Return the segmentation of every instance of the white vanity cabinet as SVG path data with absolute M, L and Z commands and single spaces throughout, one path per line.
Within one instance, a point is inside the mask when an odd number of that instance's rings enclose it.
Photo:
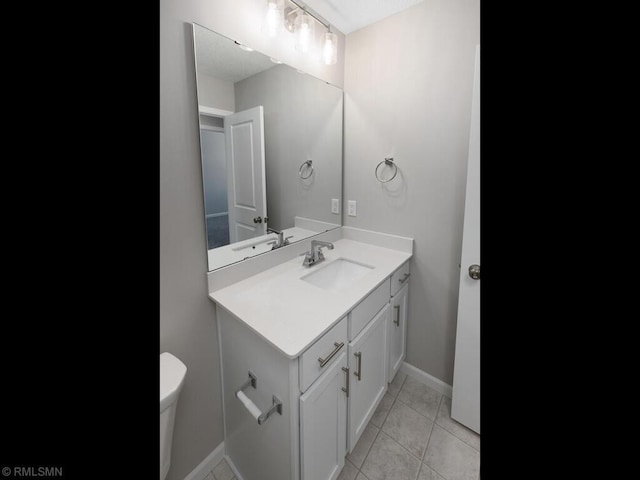
M 410 271 L 408 261 L 391 275 L 391 314 L 390 321 L 387 322 L 388 328 L 388 351 L 387 355 L 388 361 L 388 372 L 387 377 L 389 383 L 393 380 L 406 356 L 406 329 L 408 314 L 409 284 Z
M 220 351 L 226 457 L 239 480 L 336 480 L 345 464 L 345 456 L 352 451 L 387 390 L 391 370 L 390 351 L 395 357 L 404 358 L 404 340 L 391 348 L 389 342 L 394 315 L 394 303 L 406 298 L 406 278 L 401 270 L 408 267 L 410 253 L 395 252 L 343 239 L 337 242 L 334 251 L 327 252 L 327 263 L 343 256 L 365 264 L 372 263 L 372 273 L 340 292 L 330 294 L 301 280 L 309 271 L 302 268 L 297 259 L 214 292 L 209 296 L 215 301 Z M 406 300 L 401 305 L 401 329 L 404 333 L 406 322 Z
M 347 418 L 347 410 L 346 383 L 349 373 L 346 353 L 341 353 L 334 363 L 300 398 L 300 436 L 301 478 L 307 480 L 317 480 L 336 479 L 344 465 L 346 452 Z
M 388 300 L 380 311 L 349 345 L 349 360 L 351 376 L 349 403 L 349 451 L 351 452 L 357 443 L 363 431 L 385 393 L 387 389 L 387 360 L 384 354 L 386 350 L 387 326 L 390 309 Z

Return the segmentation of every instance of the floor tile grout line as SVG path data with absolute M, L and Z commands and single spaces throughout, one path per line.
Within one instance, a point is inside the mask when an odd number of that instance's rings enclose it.
M 429 436 L 425 450 L 423 456 L 421 460 L 421 465 L 427 466 L 429 468 L 435 472 L 441 477 L 445 479 L 447 479 L 447 478 L 434 468 L 430 465 L 427 465 L 424 460 L 426 456 L 433 432 L 434 428 L 435 430 L 436 422 L 434 418 Z M 438 406 L 438 407 L 436 415 L 436 419 L 443 400 L 443 398 L 442 397 Z
M 412 457 L 420 461 L 420 458 L 410 451 L 396 440 L 388 434 L 380 429 L 380 432 L 385 434 L 388 438 L 398 445 Z M 363 464 L 364 466 L 364 461 Z
M 435 418 L 432 422 L 431 428 L 428 437 L 424 452 L 423 453 L 421 460 L 421 464 L 424 464 L 424 459 L 426 455 L 428 449 L 432 434 L 436 424 Z M 440 406 L 442 402 L 442 398 L 441 397 L 436 414 L 436 418 L 437 416 L 437 412 L 439 412 Z
M 435 418 L 431 418 L 425 415 L 409 405 L 398 397 L 397 399 L 404 405 L 412 410 L 417 413 L 431 421 L 435 423 Z M 436 415 L 435 415 L 437 418 L 437 410 L 439 409 L 436 409 Z
M 373 425 L 374 427 L 378 428 L 378 432 L 375 437 L 368 449 L 366 454 L 360 467 L 360 468 L 356 467 L 358 471 L 356 478 L 360 472 L 365 478 L 369 478 L 360 470 L 364 465 L 369 454 L 373 446 L 379 435 L 386 420 L 398 397 L 403 385 L 409 375 L 405 375 L 405 376 L 395 395 L 390 395 L 393 397 L 393 401 L 387 413 L 381 423 L 380 427 Z M 371 424 L 371 421 L 368 422 Z M 388 392 L 388 385 L 387 390 Z
M 381 430 L 388 417 L 396 402 L 397 398 L 394 398 L 394 399 L 389 409 L 384 417 L 383 421 L 381 422 L 381 426 L 378 428 Z
M 426 440 L 425 449 L 421 457 L 419 457 L 411 452 L 398 441 L 385 431 L 384 433 L 391 438 L 408 451 L 416 458 L 420 459 L 424 457 L 430 436 L 431 431 L 433 428 L 434 423 L 435 425 L 435 421 L 428 418 L 421 414 L 404 403 L 404 402 L 400 401 L 400 404 L 404 406 L 414 412 L 431 422 L 431 427 L 429 431 L 429 433 L 426 437 Z M 390 408 L 389 414 L 391 413 L 391 409 Z M 392 409 L 394 404 L 395 406 L 395 401 L 392 407 Z M 379 429 L 382 431 L 382 427 Z
M 377 433 L 375 437 L 371 443 L 363 460 L 362 463 L 358 469 L 360 473 L 362 467 L 363 467 L 368 457 L 373 446 L 379 435 L 382 430 L 383 429 L 379 428 Z
M 440 409 L 444 403 L 444 396 L 441 401 L 436 414 L 436 418 L 434 421 L 438 426 L 457 438 L 464 443 L 477 452 L 480 453 L 480 451 L 473 446 L 448 428 L 437 421 L 438 416 L 440 412 Z M 469 429 L 472 433 L 479 436 L 480 435 L 474 432 Z M 455 420 L 449 415 L 450 419 L 455 422 Z M 465 425 L 459 424 L 464 428 L 468 428 L 463 426 Z
M 435 422 L 439 428 L 440 427 L 448 433 L 452 435 L 466 445 L 478 453 L 480 453 L 480 451 L 455 433 L 447 428 L 441 424 L 436 422 Z

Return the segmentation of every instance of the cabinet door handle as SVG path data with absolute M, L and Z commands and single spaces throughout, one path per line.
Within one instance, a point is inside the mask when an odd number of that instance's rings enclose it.
M 334 342 L 335 349 L 324 359 L 320 357 L 318 359 L 321 368 L 325 366 L 335 355 L 344 345 L 344 341 L 340 343 Z
M 353 373 L 358 379 L 358 381 L 361 381 L 361 352 L 356 352 L 358 353 L 354 353 L 354 355 L 357 359 L 357 371 Z
M 398 280 L 401 284 L 405 282 L 410 276 L 410 273 L 405 273 L 403 277 L 404 278 L 402 278 Z
M 349 374 L 349 368 L 343 367 L 342 366 L 342 370 L 346 373 L 346 387 L 342 387 L 342 392 L 343 390 L 346 394 L 347 399 L 349 396 L 349 381 L 350 383 Z
M 394 309 L 396 309 L 396 318 L 394 321 L 395 325 L 399 327 L 400 317 L 400 305 L 396 305 L 395 304 Z

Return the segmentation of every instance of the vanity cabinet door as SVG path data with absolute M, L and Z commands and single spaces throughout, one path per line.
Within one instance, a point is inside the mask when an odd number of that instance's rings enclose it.
M 346 449 L 347 415 L 347 397 L 348 375 L 346 353 L 342 353 L 326 372 L 300 397 L 300 428 L 301 480 L 335 480 L 338 476 L 344 465 Z
M 406 355 L 406 331 L 408 304 L 408 294 L 409 284 L 407 283 L 401 289 L 392 299 L 391 306 L 391 314 L 387 323 L 388 327 L 388 382 L 392 382 Z
M 387 389 L 387 325 L 390 315 L 390 306 L 388 302 L 353 341 L 349 343 L 350 392 L 349 397 L 349 422 L 348 449 L 350 453 L 356 444 Z

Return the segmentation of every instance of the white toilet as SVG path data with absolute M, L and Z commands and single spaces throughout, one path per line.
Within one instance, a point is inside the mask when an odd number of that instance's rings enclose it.
M 168 472 L 170 466 L 173 430 L 176 406 L 179 394 L 183 385 L 186 372 L 186 367 L 179 359 L 167 352 L 160 354 L 160 480 L 164 480 Z

